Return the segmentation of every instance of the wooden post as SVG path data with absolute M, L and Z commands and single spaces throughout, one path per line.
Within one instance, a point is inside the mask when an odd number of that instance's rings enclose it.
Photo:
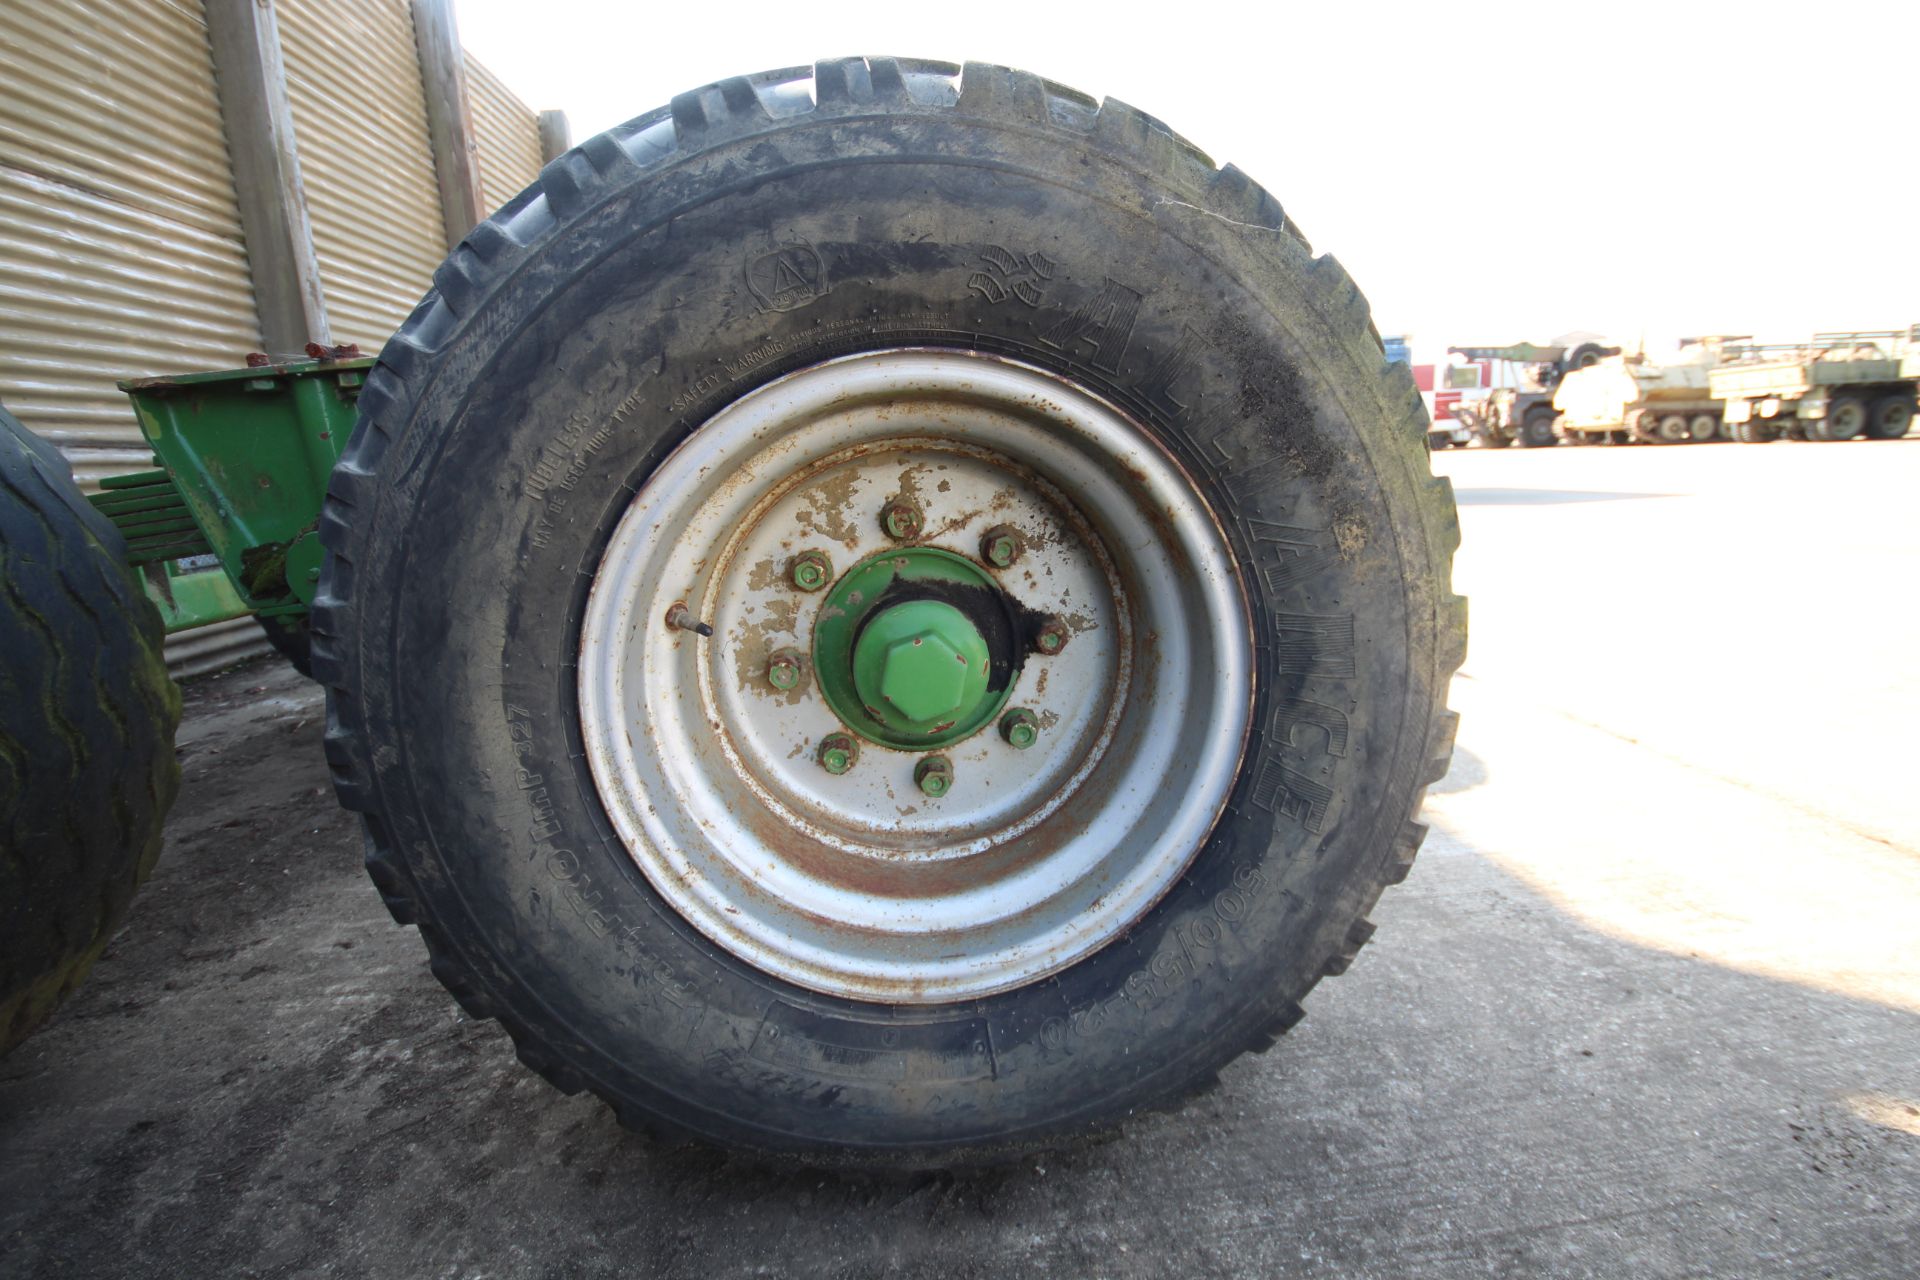
M 452 249 L 480 220 L 486 209 L 480 181 L 477 142 L 465 87 L 464 56 L 457 34 L 450 0 L 411 0 L 413 26 L 426 103 L 430 139 L 440 193 L 447 244 Z
M 556 110 L 543 110 L 538 113 L 538 125 L 542 163 L 549 163 L 563 155 L 571 146 L 569 122 L 564 111 Z
M 219 103 L 235 180 L 238 203 L 263 343 L 271 354 L 300 354 L 308 342 L 329 343 L 329 325 L 301 176 L 275 16 L 271 4 L 260 0 L 206 0 L 204 8 L 215 69 Z

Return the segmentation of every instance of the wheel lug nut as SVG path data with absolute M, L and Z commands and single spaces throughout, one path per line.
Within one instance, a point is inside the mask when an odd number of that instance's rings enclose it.
M 1066 645 L 1070 635 L 1064 622 L 1055 615 L 1046 615 L 1034 630 L 1032 644 L 1035 651 L 1043 655 L 1058 654 Z
M 790 565 L 790 579 L 795 587 L 804 591 L 815 591 L 826 585 L 832 576 L 832 567 L 830 559 L 824 551 L 810 549 L 801 552 L 794 557 Z
M 774 688 L 783 691 L 789 691 L 799 686 L 802 671 L 800 655 L 792 649 L 780 649 L 769 657 L 765 673 L 766 680 Z
M 1040 727 L 1039 720 L 1031 710 L 1024 708 L 1014 708 L 1003 715 L 999 723 L 999 730 L 1004 740 L 1014 748 L 1024 750 L 1035 744 Z
M 821 739 L 817 754 L 818 761 L 829 774 L 840 775 L 847 773 L 858 760 L 858 742 L 848 733 L 832 733 Z
M 1024 541 L 1019 532 L 1009 525 L 1000 525 L 989 529 L 983 534 L 981 544 L 981 559 L 996 568 L 1006 569 L 1017 562 L 1024 550 Z
M 881 524 L 888 536 L 897 541 L 904 541 L 916 538 L 920 535 L 924 526 L 924 516 L 918 505 L 908 499 L 895 499 L 884 507 L 881 514 Z
M 931 798 L 940 798 L 949 792 L 953 782 L 953 768 L 949 759 L 938 754 L 921 759 L 916 765 L 914 772 L 914 782 L 921 792 Z

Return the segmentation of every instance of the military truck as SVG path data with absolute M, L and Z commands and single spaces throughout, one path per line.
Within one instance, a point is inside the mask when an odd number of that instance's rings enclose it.
M 503 1022 L 524 1062 L 564 1091 L 593 1090 L 631 1127 L 745 1149 L 886 1165 L 1011 1157 L 1185 1098 L 1298 1022 L 1309 989 L 1355 962 L 1381 891 L 1405 877 L 1425 831 L 1414 814 L 1453 746 L 1445 689 L 1465 650 L 1465 604 L 1448 586 L 1459 527 L 1447 481 L 1429 474 L 1425 410 L 1405 365 L 1387 362 L 1360 292 L 1259 187 L 1136 110 L 998 66 L 860 57 L 715 82 L 579 146 L 463 239 L 376 361 L 333 350 L 127 384 L 157 464 L 83 500 L 52 449 L 0 417 L 0 847 L 8 892 L 0 938 L 0 1033 L 17 1042 L 85 972 L 158 852 L 180 705 L 160 659 L 161 620 L 133 567 L 164 597 L 182 555 L 210 557 L 234 602 L 304 633 L 313 676 L 328 689 L 326 756 L 341 803 L 364 817 L 367 869 L 397 921 L 418 925 L 436 974 L 471 1014 Z
M 1455 406 L 1455 414 L 1467 424 L 1484 447 L 1506 448 L 1517 440 L 1525 447 L 1550 447 L 1558 442 L 1554 424 L 1558 413 L 1553 404 L 1553 395 L 1565 375 L 1621 353 L 1620 349 L 1571 336 L 1556 345 L 1541 346 L 1525 343 L 1502 347 L 1449 347 L 1448 352 L 1470 360 L 1497 362 L 1498 371 L 1490 394 L 1473 404 Z
M 1735 439 L 1745 443 L 1766 443 L 1786 437 L 1818 441 L 1883 440 L 1904 437 L 1912 425 L 1920 379 L 1920 324 L 1905 330 L 1845 331 L 1817 333 L 1805 343 L 1749 346 L 1729 352 L 1732 360 L 1709 374 L 1709 394 L 1721 403 Z

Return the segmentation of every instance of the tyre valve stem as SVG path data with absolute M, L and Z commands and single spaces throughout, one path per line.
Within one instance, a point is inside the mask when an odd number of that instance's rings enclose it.
M 714 629 L 709 625 L 698 620 L 683 603 L 677 602 L 667 610 L 665 621 L 672 628 L 693 632 L 702 637 L 711 637 Z

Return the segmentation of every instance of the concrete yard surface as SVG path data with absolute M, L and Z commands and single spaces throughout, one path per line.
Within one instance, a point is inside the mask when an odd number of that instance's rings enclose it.
M 1920 439 L 1903 442 L 1446 452 L 1434 460 L 1456 483 L 1465 534 L 1456 581 L 1473 599 L 1471 654 L 1454 693 L 1463 721 L 1454 767 L 1427 804 L 1432 833 L 1411 878 L 1380 902 L 1377 934 L 1347 975 L 1314 991 L 1303 1024 L 1180 1112 L 1141 1118 L 1118 1140 L 985 1172 L 875 1178 L 766 1168 L 702 1150 L 667 1150 L 625 1133 L 591 1097 L 564 1098 L 521 1067 L 498 1026 L 466 1019 L 430 974 L 416 933 L 393 925 L 361 870 L 357 821 L 334 806 L 321 753 L 322 697 L 287 669 L 261 663 L 192 685 L 180 746 L 186 778 L 161 865 L 91 980 L 50 1025 L 0 1065 L 0 1273 L 9 1276 L 879 1277 L 1909 1277 L 1920 1273 L 1920 787 L 1916 787 Z

